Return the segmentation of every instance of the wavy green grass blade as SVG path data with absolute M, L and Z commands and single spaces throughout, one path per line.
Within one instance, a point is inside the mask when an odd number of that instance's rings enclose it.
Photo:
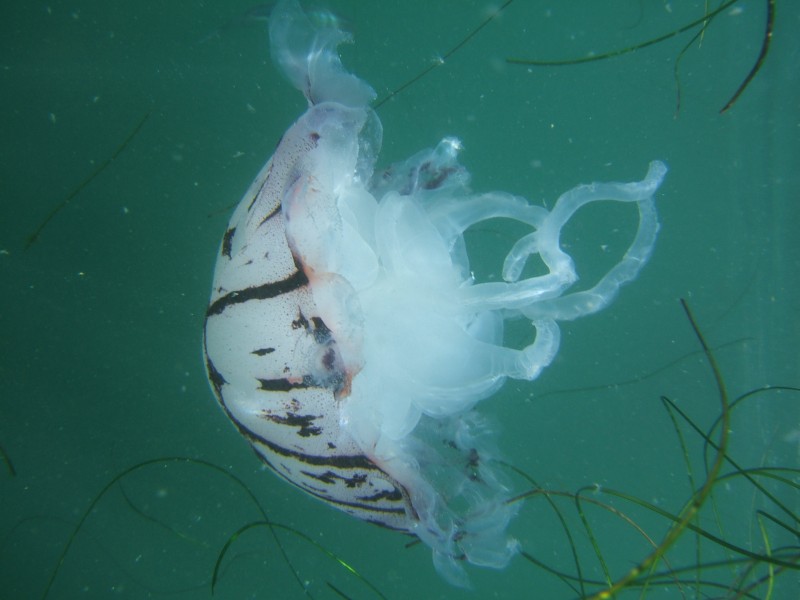
M 562 512 L 552 498 L 548 495 L 544 494 L 546 500 L 558 519 L 561 527 L 565 534 L 576 569 L 577 577 L 577 581 L 580 587 L 580 591 L 574 588 L 570 582 L 566 579 L 557 574 L 561 580 L 571 588 L 574 592 L 579 593 L 583 597 L 586 593 L 583 584 L 584 580 L 575 542 L 565 518 Z M 542 487 L 537 482 L 525 472 L 510 464 L 503 462 L 502 464 L 515 472 L 534 486 L 534 490 L 539 490 L 544 491 Z M 516 501 L 516 498 L 509 500 L 509 503 Z
M 570 388 L 560 388 L 556 390 L 547 391 L 537 394 L 537 398 L 541 399 L 553 396 L 580 393 L 588 393 L 594 391 L 603 391 L 611 389 L 618 389 L 625 386 L 639 384 L 666 372 L 687 360 L 703 355 L 702 349 L 697 351 L 690 352 L 680 356 L 671 361 L 641 375 L 628 379 L 593 385 Z M 717 352 L 723 349 L 742 345 L 753 340 L 753 338 L 745 337 L 715 346 L 712 351 Z
M 590 490 L 593 492 L 597 492 L 597 486 L 590 486 L 578 489 L 575 494 L 574 499 L 578 515 L 583 525 L 595 554 L 602 569 L 606 585 L 610 586 L 613 585 L 613 579 L 588 519 L 586 517 L 581 501 L 581 496 L 584 491 Z
M 148 112 L 138 123 L 127 137 L 111 156 L 102 162 L 83 180 L 68 194 L 66 198 L 53 208 L 39 225 L 27 238 L 24 250 L 28 250 L 32 244 L 36 242 L 44 229 L 57 214 L 62 210 L 84 189 L 112 163 L 137 135 L 149 117 L 151 113 Z
M 699 342 L 716 385 L 721 414 L 705 432 L 668 397 L 662 396 L 661 400 L 677 436 L 691 491 L 690 499 L 675 514 L 627 493 L 598 486 L 580 489 L 575 493 L 545 490 L 519 469 L 508 466 L 535 487 L 509 501 L 514 502 L 543 495 L 554 507 L 568 536 L 576 565 L 577 577 L 552 568 L 525 552 L 521 555 L 532 563 L 558 577 L 574 590 L 576 581 L 582 597 L 611 598 L 626 589 L 639 588 L 639 597 L 646 598 L 655 586 L 670 588 L 686 597 L 691 589 L 691 597 L 719 596 L 743 598 L 763 598 L 763 594 L 773 595 L 775 578 L 782 573 L 800 570 L 800 550 L 795 546 L 776 550 L 770 536 L 770 526 L 788 533 L 800 540 L 796 514 L 779 499 L 779 487 L 771 494 L 765 479 L 796 494 L 800 489 L 800 470 L 789 467 L 766 467 L 744 468 L 729 456 L 728 448 L 731 411 L 745 399 L 769 392 L 800 392 L 792 386 L 768 386 L 748 391 L 731 402 L 713 351 L 704 338 L 687 304 L 682 302 L 690 326 Z M 733 542 L 723 526 L 714 492 L 718 486 L 739 480 L 753 486 L 753 492 L 770 501 L 791 519 L 782 519 L 766 511 L 755 511 L 763 540 L 761 550 L 753 550 Z M 604 541 L 597 536 L 594 519 L 586 511 L 588 502 L 624 520 L 649 542 L 653 551 L 626 575 L 611 583 L 611 567 L 606 563 L 602 548 Z M 574 503 L 592 553 L 600 565 L 605 582 L 590 581 L 583 576 L 584 564 L 565 516 L 552 500 L 559 497 L 571 499 Z M 626 514 L 607 503 L 586 495 L 589 490 L 631 504 L 669 521 L 671 525 L 659 545 Z M 675 568 L 669 561 L 668 551 L 685 532 L 693 532 L 695 552 L 692 564 Z M 698 483 L 686 431 L 695 431 L 706 449 L 705 478 Z M 716 526 L 711 531 L 701 525 L 700 510 L 705 506 L 714 513 Z M 706 543 L 718 549 L 728 557 L 704 561 Z M 605 588 L 588 597 L 586 589 L 592 586 Z M 722 467 L 732 465 L 733 471 L 722 474 Z
M 575 502 L 580 492 L 585 491 L 591 491 L 595 493 L 606 493 L 624 500 L 631 501 L 635 504 L 667 517 L 675 523 L 678 517 L 660 509 L 655 510 L 654 505 L 630 495 L 617 492 L 596 485 L 581 489 L 578 493 L 552 490 L 538 489 L 530 490 L 513 498 L 510 502 L 525 500 L 538 496 L 543 496 L 552 502 L 552 497 L 560 497 L 569 499 Z M 618 518 L 637 532 L 655 550 L 659 546 L 652 537 L 628 515 L 617 508 L 594 498 L 581 496 L 580 501 L 600 508 Z M 608 581 L 601 581 L 585 579 L 582 575 L 571 576 L 546 565 L 523 552 L 523 556 L 530 561 L 562 579 L 566 583 L 570 581 L 577 581 L 581 586 L 581 597 L 588 597 L 583 586 L 590 585 L 597 587 L 608 587 Z M 589 536 L 594 539 L 593 548 L 600 561 L 604 560 L 588 519 L 582 519 Z M 579 564 L 578 571 L 581 571 L 580 562 L 574 541 L 571 546 L 575 554 L 575 559 Z M 680 581 L 673 577 L 671 582 L 682 585 Z M 667 576 L 673 569 L 666 560 L 669 570 Z M 579 512 L 584 509 L 578 503 Z M 569 533 L 569 540 L 575 539 Z M 643 585 L 637 581 L 636 585 Z
M 2 457 L 3 461 L 6 465 L 7 469 L 9 473 L 12 477 L 16 476 L 17 472 L 9 456 L 1 444 L 0 446 L 0 456 Z
M 639 564 L 606 590 L 598 593 L 592 598 L 609 599 L 615 596 L 617 592 L 625 588 L 629 583 L 638 579 L 641 574 L 652 569 L 687 528 L 710 494 L 724 462 L 728 444 L 729 434 L 729 420 L 728 397 L 725 384 L 715 358 L 698 327 L 691 311 L 685 300 L 681 299 L 681 303 L 692 328 L 705 354 L 714 378 L 717 387 L 721 409 L 723 415 L 719 446 L 716 458 L 710 472 L 703 485 L 681 512 L 678 520 L 668 532 L 659 546 Z
M 637 51 L 660 43 L 675 37 L 705 23 L 740 0 L 728 0 L 718 8 L 702 17 L 683 26 L 660 36 L 635 45 L 603 53 L 580 58 L 560 60 L 551 60 L 547 61 L 515 58 L 506 58 L 506 62 L 510 64 L 536 66 L 566 66 L 599 61 L 617 57 Z
M 767 565 L 768 571 L 768 580 L 767 589 L 765 597 L 765 600 L 769 600 L 772 598 L 774 587 L 774 579 L 775 573 L 774 566 L 770 564 Z M 771 556 L 771 546 L 770 539 L 763 522 L 759 517 L 758 522 L 767 557 Z
M 695 483 L 694 472 L 686 440 L 676 418 L 674 413 L 671 409 L 671 403 L 665 396 L 661 396 L 661 402 L 670 419 L 674 431 L 678 439 L 684 464 L 685 466 L 690 490 L 695 490 L 697 487 Z M 695 558 L 697 566 L 702 564 L 702 552 L 699 537 L 696 537 L 695 548 Z M 695 597 L 700 597 L 700 586 L 699 581 L 702 577 L 700 569 L 695 572 L 696 578 L 694 587 L 695 591 Z M 695 524 L 699 524 L 699 518 L 697 518 Z
M 748 475 L 749 470 L 744 468 L 726 454 L 723 454 L 724 458 L 736 471 L 740 473 L 763 494 L 768 498 L 785 513 L 791 516 L 796 521 L 797 517 L 787 506 L 764 487 Z M 719 452 L 720 448 L 709 436 L 707 433 L 698 428 L 678 406 L 666 399 L 677 413 L 683 417 L 687 422 L 705 441 L 710 447 Z M 777 389 L 779 388 L 761 388 L 748 393 L 747 396 L 751 396 L 758 391 L 765 391 L 768 389 Z M 797 388 L 783 387 L 779 389 L 789 389 L 800 392 Z M 712 427 L 716 428 L 716 425 Z
M 254 521 L 243 526 L 229 537 L 218 555 L 212 578 L 212 593 L 218 583 L 220 570 L 225 556 L 239 537 L 248 531 L 262 527 L 268 527 L 271 531 L 278 530 L 284 530 L 307 542 L 328 557 L 333 560 L 372 590 L 379 598 L 386 600 L 385 596 L 376 586 L 340 557 L 307 535 L 295 528 L 270 521 Z M 309 591 L 305 589 L 306 594 L 310 596 Z
M 800 530 L 784 522 L 770 514 L 762 510 L 758 510 L 757 515 L 772 522 L 774 524 L 800 540 Z
M 702 37 L 714 18 L 735 4 L 739 0 L 728 0 L 711 12 L 706 11 L 703 17 L 697 19 L 679 28 L 657 37 L 631 46 L 598 54 L 579 58 L 559 60 L 537 60 L 508 57 L 504 60 L 509 64 L 546 67 L 575 65 L 599 61 L 619 57 L 667 41 L 699 26 L 700 30 L 683 48 L 676 59 L 673 71 L 676 87 L 676 117 L 680 110 L 681 102 L 681 90 L 679 74 L 679 66 L 684 55 L 697 39 Z M 734 93 L 719 112 L 723 114 L 730 110 L 761 69 L 766 59 L 772 40 L 775 18 L 775 0 L 766 0 L 766 23 L 760 52 L 754 64 Z
M 326 582 L 327 586 L 337 594 L 337 595 L 345 600 L 352 600 L 352 598 L 340 590 L 330 582 Z
M 711 22 L 708 18 L 700 28 L 684 46 L 677 56 L 673 68 L 673 77 L 675 84 L 676 94 L 675 119 L 680 115 L 682 91 L 680 77 L 680 66 L 683 59 L 687 52 L 695 43 L 702 38 Z M 706 3 L 706 11 L 708 6 Z
M 578 597 L 582 598 L 586 597 L 583 592 L 579 592 L 577 587 L 573 583 L 579 584 L 582 590 L 586 584 L 601 585 L 603 582 L 586 580 L 582 578 L 556 569 L 534 557 L 526 551 L 522 550 L 519 554 L 538 568 L 558 578 L 575 593 Z
M 498 17 L 514 0 L 505 0 L 505 2 L 497 8 L 482 21 L 478 26 L 473 29 L 452 48 L 441 56 L 437 61 L 433 62 L 425 69 L 412 78 L 393 90 L 387 95 L 374 104 L 375 111 L 391 99 L 405 90 L 426 76 L 435 69 L 444 65 L 446 61 L 470 42 L 482 30 Z
M 790 561 L 774 557 L 767 557 L 732 543 L 694 524 L 686 523 L 685 529 L 695 532 L 717 545 L 731 550 L 745 558 L 755 560 L 762 560 L 781 567 L 798 570 L 800 567 Z M 671 521 L 677 525 L 685 520 L 685 514 L 687 510 L 695 501 L 697 492 L 680 513 L 674 514 L 640 498 L 624 492 L 606 488 L 601 488 L 602 493 L 607 494 L 640 506 Z M 729 560 L 719 564 L 729 564 Z
M 47 598 L 70 549 L 83 526 L 97 505 L 106 495 L 112 487 L 124 478 L 134 472 L 152 465 L 170 463 L 179 463 L 200 465 L 223 475 L 240 487 L 252 501 L 267 522 L 268 518 L 265 511 L 249 488 L 239 478 L 213 463 L 204 460 L 185 457 L 163 457 L 142 462 L 126 469 L 111 479 L 93 499 L 82 515 L 69 537 L 47 582 L 42 596 L 43 600 Z M 299 575 L 280 544 L 280 541 L 276 539 L 282 554 L 283 559 L 290 568 L 298 584 L 304 587 Z
M 206 548 L 210 548 L 210 543 L 196 539 L 188 535 L 152 516 L 136 505 L 128 495 L 120 481 L 119 489 L 122 495 L 129 508 L 141 518 L 149 522 L 179 538 L 194 545 Z
M 776 0 L 766 0 L 767 6 L 767 14 L 764 35 L 762 39 L 762 44 L 759 55 L 751 69 L 736 91 L 724 107 L 720 110 L 720 114 L 724 114 L 732 107 L 753 79 L 761 68 L 767 56 L 771 43 L 774 28 L 775 10 Z

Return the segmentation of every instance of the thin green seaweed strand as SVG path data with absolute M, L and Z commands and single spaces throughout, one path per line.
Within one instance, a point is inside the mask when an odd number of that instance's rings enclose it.
M 683 459 L 687 471 L 687 475 L 691 491 L 697 489 L 695 481 L 694 474 L 685 437 L 679 425 L 676 417 L 665 397 L 661 396 L 662 405 L 666 411 L 671 421 L 680 445 Z M 700 540 L 697 536 L 695 546 L 696 565 L 702 565 L 702 556 Z M 701 576 L 699 568 L 696 572 L 695 587 L 695 597 L 700 597 L 700 584 Z M 696 517 L 696 523 L 699 527 L 699 514 Z M 655 569 L 655 563 L 652 568 Z
M 362 575 L 353 567 L 337 555 L 307 535 L 294 528 L 266 520 L 268 521 L 254 521 L 243 526 L 230 536 L 219 553 L 215 566 L 212 579 L 212 595 L 218 580 L 219 571 L 223 560 L 228 551 L 241 535 L 252 529 L 266 526 L 271 530 L 278 529 L 282 529 L 290 532 L 305 540 L 337 563 L 365 584 L 383 600 L 387 600 L 378 588 Z
M 251 499 L 262 515 L 265 521 L 269 522 L 267 515 L 255 496 L 241 479 L 230 473 L 221 467 L 205 460 L 185 457 L 166 457 L 148 460 L 128 468 L 113 478 L 94 498 L 82 515 L 59 556 L 57 563 L 47 583 L 41 598 L 46 600 L 69 551 L 73 544 L 79 532 L 99 502 L 113 486 L 126 476 L 138 470 L 155 464 L 176 463 L 182 463 L 202 465 L 222 474 L 240 486 Z M 283 558 L 290 567 L 296 580 L 301 587 L 305 589 L 299 574 L 292 564 L 276 536 L 276 542 L 280 549 Z
M 34 231 L 27 238 L 24 250 L 28 250 L 38 239 L 42 232 L 52 219 L 63 209 L 85 188 L 110 165 L 114 162 L 114 161 L 137 135 L 149 117 L 151 113 L 148 112 L 138 123 L 128 136 L 109 158 L 106 159 L 101 163 L 83 180 L 68 194 L 66 198 L 53 208 Z
M 715 461 L 704 484 L 684 511 L 678 522 L 669 532 L 657 549 L 608 589 L 597 594 L 593 597 L 602 600 L 607 600 L 640 576 L 642 572 L 649 570 L 656 562 L 660 561 L 669 548 L 677 541 L 682 533 L 689 525 L 711 492 L 724 462 L 729 440 L 729 419 L 727 390 L 719 368 L 715 358 L 698 327 L 691 311 L 686 301 L 681 298 L 681 304 L 696 336 L 706 355 L 717 386 L 723 416 L 719 447 Z
M 556 514 L 562 528 L 567 538 L 576 570 L 578 583 L 580 587 L 580 595 L 585 597 L 584 580 L 575 542 L 564 517 L 562 513 L 550 495 L 545 493 L 545 499 Z M 503 462 L 502 464 L 511 469 L 530 483 L 537 490 L 545 491 L 535 480 L 522 470 L 510 464 Z M 579 592 L 569 583 L 569 579 L 564 577 L 559 573 L 549 568 L 546 569 L 555 574 L 567 585 L 574 591 Z M 535 564 L 541 564 L 526 552 L 522 552 L 522 555 Z M 519 496 L 508 501 L 509 504 L 522 498 Z

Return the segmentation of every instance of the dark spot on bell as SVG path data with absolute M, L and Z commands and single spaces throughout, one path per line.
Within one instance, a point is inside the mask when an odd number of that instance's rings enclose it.
M 275 349 L 270 347 L 271 348 L 264 348 L 253 350 L 251 353 L 258 356 L 263 356 L 267 354 L 269 354 L 275 351 Z
M 309 322 L 300 311 L 297 319 L 293 321 L 291 325 L 293 329 L 298 329 L 302 328 L 307 330 L 309 327 Z
M 223 255 L 230 259 L 231 258 L 232 244 L 232 240 L 234 236 L 236 231 L 236 227 L 232 227 L 226 231 L 223 237 L 222 245 L 221 250 L 222 255 Z
M 313 329 L 312 331 L 316 342 L 323 345 L 332 339 L 332 333 L 320 317 L 312 317 L 311 321 L 313 325 Z
M 336 352 L 334 348 L 329 348 L 324 355 L 322 361 L 324 367 L 329 371 L 333 371 L 337 365 L 336 364 L 336 360 L 337 356 Z

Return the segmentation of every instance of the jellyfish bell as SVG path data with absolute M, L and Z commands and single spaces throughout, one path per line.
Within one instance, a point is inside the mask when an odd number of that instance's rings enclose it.
M 506 529 L 516 511 L 508 484 L 493 459 L 497 456 L 492 430 L 476 411 L 478 403 L 496 392 L 507 378 L 533 380 L 553 360 L 559 348 L 559 322 L 599 311 L 613 299 L 621 285 L 634 279 L 650 256 L 658 228 L 653 197 L 667 170 L 661 162 L 653 162 L 642 182 L 583 184 L 563 194 L 550 211 L 505 192 L 472 193 L 468 172 L 457 160 L 461 142 L 452 137 L 384 170 L 374 171 L 382 135 L 380 121 L 370 105 L 376 96 L 369 85 L 343 69 L 336 47 L 351 37 L 334 22 L 308 18 L 295 0 L 283 0 L 270 17 L 271 55 L 286 76 L 308 98 L 309 108 L 290 128 L 235 210 L 220 246 L 204 331 L 208 378 L 222 408 L 267 465 L 282 477 L 308 493 L 356 517 L 416 536 L 432 548 L 437 569 L 453 584 L 467 585 L 461 562 L 503 569 L 519 548 Z M 560 245 L 561 229 L 582 206 L 597 201 L 629 202 L 638 208 L 640 225 L 626 254 L 590 289 L 569 293 L 578 276 L 572 259 Z M 514 244 L 503 262 L 501 282 L 476 282 L 472 276 L 463 233 L 473 225 L 498 217 L 520 221 L 532 230 Z M 531 321 L 536 335 L 522 350 L 503 346 L 503 322 L 522 317 Z M 547 272 L 523 278 L 525 263 L 538 256 Z

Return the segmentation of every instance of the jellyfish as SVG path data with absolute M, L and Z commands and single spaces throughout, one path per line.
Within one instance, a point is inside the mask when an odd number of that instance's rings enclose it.
M 270 18 L 271 55 L 283 74 L 308 99 L 308 109 L 289 129 L 236 208 L 220 244 L 204 329 L 205 360 L 210 384 L 225 413 L 272 471 L 303 491 L 360 519 L 412 535 L 431 547 L 436 569 L 454 585 L 468 585 L 463 563 L 503 569 L 518 551 L 518 542 L 506 531 L 519 505 L 508 501 L 512 490 L 498 465 L 497 433 L 479 410 L 480 402 L 496 393 L 508 378 L 533 381 L 555 358 L 560 343 L 559 322 L 589 315 L 609 305 L 622 285 L 635 279 L 651 255 L 659 226 L 653 198 L 667 171 L 664 163 L 652 161 L 641 182 L 583 184 L 561 195 L 550 210 L 507 192 L 472 192 L 469 172 L 459 161 L 460 141 L 454 136 L 387 168 L 375 169 L 382 140 L 382 124 L 371 106 L 376 94 L 367 83 L 344 69 L 336 48 L 351 37 L 334 19 L 310 19 L 295 0 L 282 0 Z M 599 201 L 625 202 L 638 210 L 638 228 L 624 256 L 591 287 L 571 292 L 578 279 L 576 264 L 559 241 L 563 228 L 581 207 Z M 463 234 L 472 226 L 493 218 L 515 219 L 531 229 L 511 246 L 502 266 L 502 281 L 478 281 L 472 274 Z M 533 337 L 520 350 L 504 344 L 504 324 L 520 318 L 531 322 Z M 538 259 L 544 270 L 528 277 L 525 266 Z

